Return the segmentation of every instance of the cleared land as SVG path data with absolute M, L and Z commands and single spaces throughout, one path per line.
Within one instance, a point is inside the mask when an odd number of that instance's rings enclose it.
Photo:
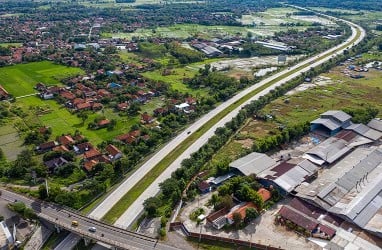
M 212 162 L 220 161 L 227 158 L 231 160 L 235 159 L 246 150 L 242 142 L 245 140 L 252 143 L 256 140 L 273 134 L 278 133 L 278 124 L 292 125 L 313 120 L 319 116 L 319 114 L 331 109 L 358 108 L 367 107 L 368 104 L 379 108 L 379 114 L 382 114 L 382 104 L 379 99 L 382 95 L 382 85 L 380 81 L 382 75 L 382 71 L 372 69 L 368 72 L 364 74 L 366 78 L 360 79 L 353 79 L 341 73 L 345 66 L 339 66 L 326 73 L 319 75 L 320 82 L 316 83 L 310 84 L 309 88 L 302 89 L 284 97 L 279 98 L 268 105 L 263 110 L 263 114 L 271 114 L 275 120 L 263 121 L 250 119 L 246 126 L 241 129 L 235 137 L 214 156 Z
M 154 28 L 156 29 L 138 29 L 134 32 L 130 33 L 102 33 L 102 37 L 109 38 L 123 38 L 132 39 L 132 37 L 146 38 L 153 37 L 160 37 L 179 38 L 200 37 L 206 39 L 211 39 L 215 37 L 232 37 L 238 35 L 245 36 L 249 32 L 259 36 L 271 36 L 276 32 L 283 31 L 287 31 L 290 27 L 283 27 L 278 25 L 268 26 L 251 27 L 229 26 L 210 26 L 191 24 L 176 24 L 176 25 Z M 310 26 L 298 26 L 294 29 L 303 30 Z
M 0 83 L 8 92 L 16 97 L 35 93 L 36 92 L 33 88 L 39 81 L 47 85 L 60 85 L 60 80 L 69 77 L 85 73 L 81 69 L 77 68 L 68 67 L 57 65 L 47 61 L 39 62 L 25 64 L 21 64 L 0 68 Z
M 22 43 L 0 43 L 0 47 L 21 47 L 22 45 Z

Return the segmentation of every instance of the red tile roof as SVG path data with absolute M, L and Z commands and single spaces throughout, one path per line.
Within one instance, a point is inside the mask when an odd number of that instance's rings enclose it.
M 265 202 L 271 198 L 271 192 L 264 188 L 261 188 L 257 191 L 258 193 L 262 198 L 264 202 Z
M 88 151 L 84 152 L 84 158 L 89 159 L 96 157 L 102 154 L 96 149 L 94 148 L 89 149 Z
M 110 120 L 106 119 L 102 119 L 104 120 L 100 120 L 97 124 L 99 126 L 105 126 L 109 124 L 110 124 Z
M 0 97 L 8 97 L 9 94 L 8 93 L 5 89 L 6 88 L 3 88 L 0 84 Z
M 129 104 L 125 102 L 123 103 L 119 103 L 117 106 L 118 110 L 124 110 L 128 108 Z
M 76 98 L 74 94 L 68 91 L 63 91 L 62 93 L 61 91 L 61 95 L 60 93 L 61 97 L 62 97 L 69 100 L 72 100 Z
M 300 213 L 296 210 L 292 209 L 287 206 L 283 206 L 280 210 L 279 213 L 282 217 L 289 220 L 299 226 L 310 231 L 314 230 L 318 225 L 318 223 L 314 220 L 308 217 L 301 213 Z
M 58 146 L 57 145 L 54 149 L 53 147 L 53 151 L 60 152 L 69 152 L 69 150 L 66 146 L 62 145 Z
M 118 154 L 122 152 L 118 149 L 118 148 L 111 144 L 109 144 L 106 148 L 105 150 L 109 153 L 108 154 L 113 156 L 114 157 Z
M 91 108 L 91 104 L 87 102 L 85 103 L 80 103 L 77 105 L 76 106 L 77 109 L 79 110 Z
M 91 172 L 89 171 L 92 171 L 93 168 L 98 162 L 94 160 L 90 160 L 92 161 L 88 161 L 84 163 L 84 167 L 87 171 Z
M 67 145 L 72 144 L 75 142 L 73 138 L 69 135 L 64 135 L 66 136 L 60 136 L 58 139 L 59 143 L 63 145 Z
M 256 210 L 256 206 L 255 204 L 251 202 L 247 202 L 247 203 L 237 209 L 232 211 L 226 216 L 228 220 L 229 219 L 233 220 L 233 215 L 234 213 L 238 213 L 240 214 L 242 219 L 244 219 L 246 216 L 246 209 L 249 208 L 255 208 Z

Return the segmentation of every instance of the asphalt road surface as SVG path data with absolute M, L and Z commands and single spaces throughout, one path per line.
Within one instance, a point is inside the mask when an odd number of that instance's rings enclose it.
M 2 198 L 11 202 L 20 201 L 33 209 L 39 217 L 49 222 L 83 237 L 101 242 L 124 249 L 162 249 L 175 250 L 172 247 L 158 243 L 157 239 L 140 234 L 130 232 L 89 218 L 81 215 L 76 212 L 50 203 L 40 202 L 6 190 L 1 190 L 1 198 Z M 96 227 L 96 232 L 92 232 L 88 229 L 91 227 Z M 78 225 L 73 227 L 72 221 L 77 221 Z

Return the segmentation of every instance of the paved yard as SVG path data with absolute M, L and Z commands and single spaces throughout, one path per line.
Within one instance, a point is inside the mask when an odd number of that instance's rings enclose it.
M 264 213 L 249 225 L 243 229 L 238 231 L 218 230 L 209 225 L 206 225 L 206 220 L 199 226 L 194 222 L 189 219 L 189 215 L 198 207 L 202 207 L 205 211 L 207 216 L 213 209 L 205 206 L 206 203 L 212 194 L 208 194 L 200 197 L 199 202 L 198 199 L 184 207 L 180 217 L 181 220 L 189 231 L 198 232 L 224 237 L 252 241 L 250 242 L 278 247 L 285 249 L 320 249 L 318 246 L 310 242 L 303 237 L 296 234 L 295 232 L 287 230 L 285 227 L 276 225 L 274 223 L 275 216 L 283 204 L 287 203 L 287 200 L 280 202 L 272 208 Z

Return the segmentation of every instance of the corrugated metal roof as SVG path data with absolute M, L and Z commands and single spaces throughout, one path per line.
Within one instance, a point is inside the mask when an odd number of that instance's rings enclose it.
M 307 154 L 314 155 L 329 163 L 331 163 L 347 153 L 347 152 L 351 150 L 351 148 L 347 146 L 347 142 L 344 140 L 335 137 L 331 137 L 307 152 Z
M 308 160 L 305 160 L 301 162 L 297 165 L 299 166 L 311 174 L 313 174 L 318 170 L 318 166 L 314 164 Z
M 363 124 L 352 124 L 346 128 L 346 130 L 350 130 L 355 132 L 358 134 L 370 139 L 375 140 L 380 139 L 378 138 L 382 137 L 382 133 L 367 126 Z
M 275 165 L 276 161 L 268 156 L 264 154 L 254 152 L 250 154 L 235 161 L 230 163 L 230 167 L 238 170 L 242 173 L 247 176 L 253 174 L 258 174 L 266 169 Z
M 337 129 L 341 127 L 341 124 L 334 121 L 330 119 L 322 118 L 317 118 L 317 119 L 311 122 L 311 124 L 320 124 L 326 127 L 331 130 L 333 130 Z
M 381 132 L 382 132 L 382 120 L 380 119 L 372 119 L 368 124 L 368 126 L 372 128 Z
M 340 110 L 331 110 L 326 112 L 320 115 L 323 116 L 331 116 L 342 122 L 344 122 L 352 118 L 351 116 L 344 112 Z

